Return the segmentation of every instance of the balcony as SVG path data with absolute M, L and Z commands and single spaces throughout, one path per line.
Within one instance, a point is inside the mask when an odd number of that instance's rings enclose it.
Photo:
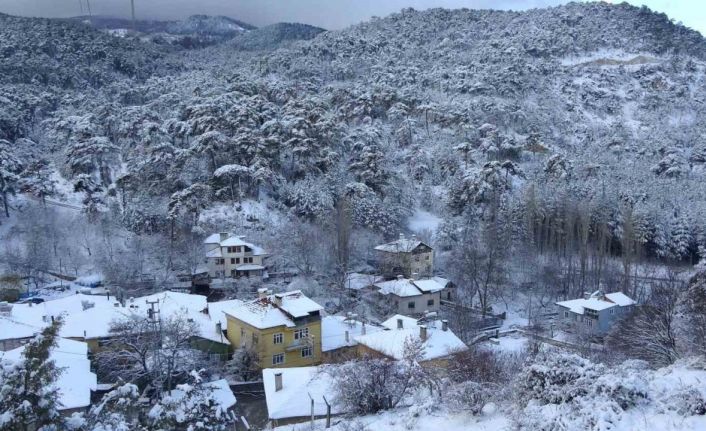
M 292 351 L 300 350 L 306 347 L 313 347 L 314 343 L 314 338 L 310 334 L 309 336 L 295 340 L 284 348 L 287 352 Z

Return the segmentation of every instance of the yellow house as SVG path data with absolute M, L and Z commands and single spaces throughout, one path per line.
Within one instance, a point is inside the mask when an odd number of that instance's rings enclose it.
M 451 357 L 456 353 L 469 349 L 448 327 L 447 321 L 443 320 L 416 321 L 416 319 L 401 315 L 396 315 L 381 324 L 386 330 L 367 334 L 356 337 L 358 354 L 362 357 L 381 357 L 393 360 L 400 360 L 405 359 L 409 343 L 415 342 L 420 350 L 418 360 L 421 365 L 445 367 Z
M 246 347 L 251 348 L 258 353 L 260 368 L 276 368 L 306 366 L 320 363 L 322 358 L 322 332 L 320 311 L 324 308 L 307 297 L 300 290 L 268 295 L 267 289 L 259 289 L 259 298 L 241 304 L 224 311 L 227 319 L 227 337 L 233 348 Z

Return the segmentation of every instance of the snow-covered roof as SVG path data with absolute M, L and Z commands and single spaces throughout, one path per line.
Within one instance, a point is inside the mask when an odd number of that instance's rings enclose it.
M 220 321 L 223 329 L 226 329 L 227 321 L 225 311 L 239 306 L 243 304 L 242 300 L 235 299 L 229 300 L 216 302 L 212 302 L 208 303 L 208 313 L 211 318 L 215 321 Z
M 220 316 L 213 319 L 205 312 L 207 305 L 206 296 L 166 291 L 142 297 L 127 299 L 124 307 L 113 297 L 77 294 L 31 306 L 27 304 L 14 304 L 10 316 L 0 316 L 0 339 L 24 338 L 30 336 L 51 324 L 51 318 L 63 317 L 64 322 L 58 334 L 63 337 L 92 339 L 108 337 L 112 321 L 123 319 L 133 314 L 147 316 L 148 302 L 158 301 L 160 314 L 163 319 L 172 316 L 185 316 L 198 324 L 201 330 L 200 337 L 225 344 L 230 343 L 216 327 L 216 322 L 220 321 Z
M 226 379 L 222 379 L 201 384 L 202 389 L 210 391 L 214 400 L 223 411 L 227 410 L 236 405 L 237 401 Z M 184 391 L 178 388 L 169 392 L 169 396 L 175 399 L 178 399 L 184 396 Z
M 87 343 L 62 338 L 58 338 L 56 347 L 51 350 L 50 359 L 54 361 L 56 366 L 62 370 L 55 384 L 59 391 L 59 410 L 65 410 L 86 407 L 90 405 L 91 391 L 96 390 L 97 378 L 95 374 L 91 372 L 91 366 L 88 356 Z M 23 359 L 22 355 L 26 345 L 6 352 L 0 352 L 0 358 L 4 361 L 16 362 Z
M 412 280 L 412 282 L 417 288 L 423 292 L 427 293 L 431 293 L 440 291 L 445 288 L 445 284 L 442 284 L 433 279 L 421 279 L 417 280 Z
M 429 246 L 415 237 L 407 238 L 401 235 L 399 239 L 388 243 L 376 246 L 375 250 L 384 252 L 395 253 L 407 253 L 411 252 L 421 245 Z
M 449 279 L 442 277 L 436 276 L 431 277 L 431 279 L 435 281 L 445 287 L 449 285 L 450 281 Z
M 39 304 L 12 304 L 10 315 L 0 316 L 0 339 L 12 339 L 29 337 L 41 331 L 41 329 L 51 324 L 51 318 L 64 317 L 65 323 L 60 332 L 60 336 L 67 337 L 82 337 L 84 329 L 89 330 L 96 330 L 107 317 L 112 315 L 115 305 L 120 303 L 114 298 L 100 295 L 87 295 L 78 293 L 60 298 L 46 301 Z M 88 319 L 79 331 L 73 323 L 68 322 L 71 316 L 87 312 L 97 315 L 95 319 Z
M 415 318 L 410 317 L 399 314 L 396 314 L 384 321 L 381 325 L 388 329 L 397 329 L 398 321 L 401 319 L 403 323 L 403 327 L 408 328 L 412 328 L 417 326 L 418 320 Z
M 441 284 L 433 278 L 417 279 L 398 278 L 392 280 L 376 282 L 374 286 L 378 288 L 380 293 L 384 295 L 393 294 L 400 297 L 407 297 L 420 295 L 424 293 L 432 293 L 440 291 L 445 288 L 445 284 Z
M 363 334 L 363 323 L 357 320 L 343 316 L 327 316 L 322 318 L 322 351 L 325 352 L 345 347 L 349 347 L 357 345 L 355 337 Z M 375 333 L 384 329 L 373 325 L 365 325 L 365 333 Z M 348 341 L 346 341 L 346 332 L 348 332 Z
M 583 298 L 571 300 L 556 302 L 556 305 L 569 309 L 574 313 L 582 315 L 585 309 L 600 311 L 618 306 L 627 306 L 636 304 L 636 302 L 621 292 L 614 292 L 603 295 L 600 291 L 595 291 L 587 298 Z
M 262 255 L 266 255 L 267 253 L 264 249 L 258 246 L 244 240 L 244 236 L 240 235 L 227 234 L 227 236 L 224 240 L 220 240 L 221 236 L 219 232 L 214 234 L 210 235 L 204 240 L 204 244 L 217 244 L 221 247 L 246 246 L 252 249 L 252 254 L 257 256 Z M 210 257 L 222 257 L 220 256 L 207 256 Z
M 375 283 L 374 286 L 378 288 L 380 293 L 384 295 L 393 294 L 400 297 L 408 297 L 421 295 L 422 293 L 412 282 L 410 279 L 400 278 L 402 279 L 396 279 Z
M 608 299 L 619 306 L 624 306 L 635 305 L 637 302 L 630 298 L 622 292 L 612 292 L 614 293 L 609 293 L 604 296 Z
M 411 321 L 405 320 L 402 329 L 397 329 L 396 319 L 403 316 L 392 316 L 394 320 L 395 328 L 356 337 L 357 342 L 388 357 L 399 360 L 404 358 L 405 343 L 408 339 L 421 340 L 419 326 L 415 320 L 413 325 L 406 325 Z M 442 330 L 441 325 L 425 324 L 427 328 L 427 338 L 422 343 L 423 349 L 422 360 L 425 361 L 442 358 L 456 352 L 466 350 L 467 346 L 449 329 Z
M 262 329 L 280 326 L 294 327 L 296 325 L 293 319 L 307 316 L 311 313 L 324 309 L 322 306 L 307 297 L 299 290 L 275 294 L 245 302 L 231 309 L 224 310 L 225 313 L 250 325 L 257 328 Z
M 271 368 L 263 370 L 263 382 L 265 391 L 268 417 L 273 420 L 279 420 L 288 418 L 307 417 L 311 415 L 311 398 L 314 398 L 314 414 L 318 417 L 327 413 L 323 395 L 331 405 L 331 414 L 344 413 L 343 407 L 333 401 L 335 391 L 333 378 L 325 366 L 318 367 Z M 282 389 L 277 391 L 275 385 L 275 377 L 276 373 L 282 373 Z

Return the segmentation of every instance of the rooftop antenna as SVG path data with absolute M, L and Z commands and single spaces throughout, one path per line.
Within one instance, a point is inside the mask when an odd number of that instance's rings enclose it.
M 84 12 L 83 11 L 83 0 L 78 0 L 79 5 L 80 9 L 80 16 L 82 16 Z

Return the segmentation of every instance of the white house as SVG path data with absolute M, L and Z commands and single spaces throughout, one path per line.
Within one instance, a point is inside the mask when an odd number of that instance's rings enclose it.
M 636 302 L 621 292 L 615 292 L 606 294 L 599 290 L 592 293 L 585 293 L 583 298 L 558 302 L 556 303 L 559 315 L 559 322 L 567 326 L 575 328 L 579 328 L 589 333 L 599 335 L 606 333 L 617 320 L 629 314 L 633 309 Z
M 395 313 L 410 315 L 419 315 L 425 312 L 439 310 L 442 296 L 446 299 L 442 294 L 445 288 L 445 284 L 434 278 L 420 279 L 414 279 L 398 276 L 396 279 L 384 281 L 376 282 L 373 286 L 377 291 L 388 303 L 393 308 Z
M 244 236 L 230 234 L 223 232 L 211 235 L 204 241 L 206 254 L 206 264 L 209 274 L 212 278 L 264 276 L 266 270 L 265 259 L 268 255 L 266 251 L 260 247 L 244 240 Z

